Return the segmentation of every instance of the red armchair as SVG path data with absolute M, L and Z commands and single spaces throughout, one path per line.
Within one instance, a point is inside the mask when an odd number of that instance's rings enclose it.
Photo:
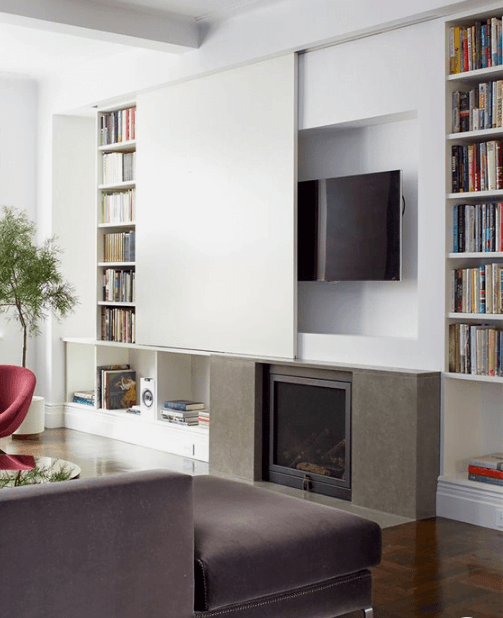
M 7 365 L 0 365 L 0 438 L 10 435 L 21 425 L 27 414 L 35 388 L 36 382 L 35 376 L 31 370 L 19 366 Z

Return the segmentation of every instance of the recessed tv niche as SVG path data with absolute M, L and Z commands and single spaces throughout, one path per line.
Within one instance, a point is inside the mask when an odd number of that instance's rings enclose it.
M 401 279 L 402 209 L 402 170 L 389 171 L 335 178 L 311 180 L 298 183 L 298 281 L 397 281 Z

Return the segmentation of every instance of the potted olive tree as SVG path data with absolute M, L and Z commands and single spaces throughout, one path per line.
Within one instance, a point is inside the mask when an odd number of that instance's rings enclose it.
M 78 302 L 71 285 L 65 281 L 59 270 L 60 265 L 59 256 L 61 252 L 56 246 L 54 236 L 38 245 L 36 241 L 36 226 L 25 213 L 10 206 L 3 206 L 0 221 L 0 313 L 6 313 L 19 322 L 23 335 L 22 356 L 22 366 L 26 368 L 28 335 L 35 336 L 40 335 L 39 322 L 47 316 L 50 311 L 58 318 L 67 316 Z M 43 431 L 44 399 L 35 397 L 31 407 L 37 409 L 36 413 L 30 410 L 25 421 L 17 431 L 21 434 L 35 434 Z M 36 414 L 38 418 L 29 420 Z M 39 431 L 31 431 L 36 427 Z M 42 425 L 40 430 L 40 416 Z

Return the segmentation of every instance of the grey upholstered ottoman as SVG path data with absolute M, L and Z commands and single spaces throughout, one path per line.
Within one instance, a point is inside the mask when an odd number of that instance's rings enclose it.
M 377 524 L 346 512 L 278 494 L 264 489 L 211 476 L 198 476 L 193 479 L 195 544 L 195 616 L 239 616 L 243 618 L 332 618 L 351 611 L 362 610 L 371 617 L 371 577 L 369 568 L 379 563 L 381 555 L 381 531 Z

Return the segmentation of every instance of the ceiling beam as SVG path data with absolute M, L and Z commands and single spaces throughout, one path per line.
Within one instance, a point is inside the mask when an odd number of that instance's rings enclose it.
M 198 48 L 199 44 L 198 28 L 195 19 L 168 12 L 147 12 L 129 8 L 118 8 L 84 0 L 8 0 L 0 0 L 0 22 L 41 29 L 150 49 L 178 53 Z

